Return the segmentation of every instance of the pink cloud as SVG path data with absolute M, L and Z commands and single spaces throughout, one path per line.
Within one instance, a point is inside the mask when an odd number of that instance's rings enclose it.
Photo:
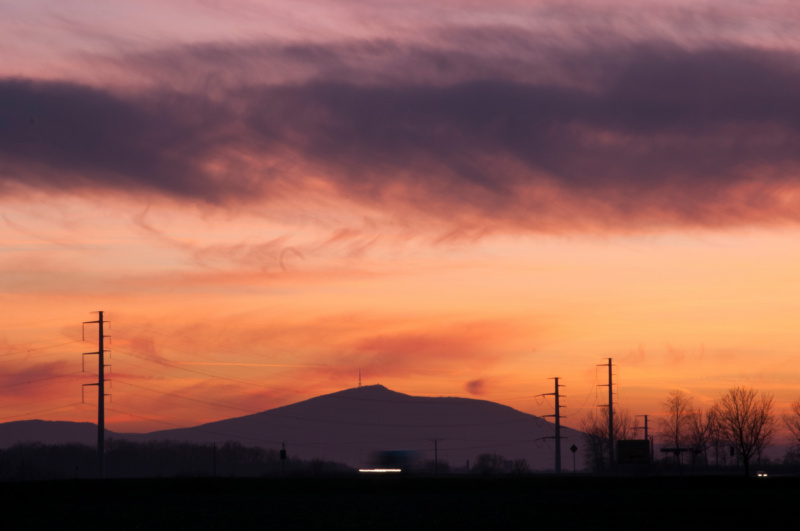
M 342 79 L 322 71 L 304 81 L 284 84 L 255 84 L 226 88 L 222 99 L 200 91 L 189 93 L 150 88 L 137 95 L 73 83 L 49 83 L 12 79 L 0 80 L 0 107 L 7 116 L 7 149 L 0 152 L 5 184 L 76 193 L 90 189 L 168 197 L 187 202 L 201 201 L 224 209 L 254 202 L 268 204 L 309 194 L 314 180 L 345 203 L 389 210 L 395 217 L 427 219 L 452 227 L 443 234 L 479 235 L 501 230 L 546 232 L 651 229 L 672 226 L 716 227 L 797 222 L 796 175 L 800 162 L 800 136 L 794 103 L 800 79 L 792 67 L 794 54 L 738 46 L 690 50 L 667 44 L 644 44 L 634 49 L 559 51 L 553 59 L 564 72 L 581 75 L 583 65 L 609 63 L 603 74 L 576 84 L 557 80 L 520 80 L 511 75 L 523 46 L 518 39 L 509 37 L 507 54 L 492 58 L 492 76 L 485 77 L 485 58 L 468 50 L 453 52 L 433 47 L 409 52 L 397 43 L 383 42 L 375 49 L 355 50 L 381 58 L 378 72 L 404 72 L 418 62 L 403 66 L 408 54 L 460 66 L 464 73 L 457 81 L 433 78 L 414 82 L 392 77 L 379 82 L 357 68 Z M 284 243 L 280 238 L 255 246 L 214 246 L 194 250 L 198 261 L 228 259 L 278 262 Z M 300 61 L 319 66 L 347 60 L 347 48 L 303 44 L 303 51 L 280 50 L 286 61 Z M 172 51 L 172 59 L 192 56 L 218 70 L 227 67 L 212 47 Z M 353 257 L 365 252 L 374 240 L 360 238 L 349 245 Z M 259 49 L 225 49 L 221 57 L 266 53 Z

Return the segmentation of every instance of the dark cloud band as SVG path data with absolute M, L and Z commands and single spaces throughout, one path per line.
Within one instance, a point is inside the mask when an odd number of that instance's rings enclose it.
M 538 82 L 509 74 L 520 61 L 510 53 L 507 63 L 487 72 L 483 60 L 461 52 L 450 57 L 441 80 L 416 76 L 401 48 L 382 46 L 384 83 L 373 68 L 362 78 L 350 68 L 349 77 L 322 75 L 284 83 L 228 82 L 223 90 L 150 89 L 135 95 L 74 84 L 9 79 L 0 81 L 0 165 L 2 181 L 53 190 L 79 190 L 92 186 L 119 192 L 164 194 L 174 198 L 219 204 L 266 200 L 302 184 L 304 174 L 322 175 L 342 195 L 360 202 L 451 219 L 455 212 L 481 222 L 511 224 L 523 229 L 557 226 L 560 216 L 573 216 L 587 225 L 664 224 L 727 225 L 795 218 L 784 193 L 796 187 L 800 154 L 800 71 L 790 54 L 732 48 L 691 52 L 667 45 L 649 45 L 612 56 L 584 51 L 569 60 L 580 82 Z M 346 64 L 335 49 L 315 53 L 306 46 L 298 61 Z M 615 65 L 587 83 L 580 71 L 602 62 Z M 186 52 L 194 64 L 206 53 L 215 70 L 224 68 L 207 48 Z M 389 75 L 393 62 L 408 70 L 407 83 L 396 70 Z M 446 74 L 454 68 L 461 72 L 456 83 Z M 426 57 L 442 57 L 446 52 L 432 49 Z

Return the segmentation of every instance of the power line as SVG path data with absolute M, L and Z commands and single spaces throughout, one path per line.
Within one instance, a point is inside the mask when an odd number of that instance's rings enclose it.
M 27 380 L 1 386 L 0 385 L 0 389 L 9 388 L 24 385 L 35 384 L 44 381 L 72 376 L 80 374 L 79 370 L 74 372 L 68 373 L 38 378 L 37 379 Z
M 223 407 L 240 410 L 250 414 L 257 414 L 276 418 L 307 422 L 341 425 L 346 426 L 393 427 L 408 428 L 443 428 L 495 426 L 527 422 L 531 419 L 523 418 L 488 422 L 443 424 L 405 424 L 364 422 L 340 420 L 317 419 L 279 413 L 274 410 L 258 411 L 220 403 L 184 396 L 174 393 L 156 390 L 140 385 L 118 380 L 121 384 L 180 399 L 217 407 Z
M 81 342 L 75 340 L 52 344 L 39 347 L 26 348 L 25 346 L 16 345 L 17 350 L 4 352 L 5 353 L 0 354 L 0 358 L 17 355 L 27 355 L 33 352 L 37 352 L 63 346 L 76 344 Z M 43 342 L 41 341 L 30 343 L 30 345 L 34 345 Z
M 577 410 L 581 410 L 581 411 L 585 409 L 586 404 L 589 400 L 593 391 L 597 392 L 596 391 L 597 385 L 596 386 L 597 378 L 597 372 L 595 372 L 595 379 L 593 383 L 592 383 L 588 392 L 583 402 L 580 407 L 576 408 L 571 408 Z
M 79 406 L 82 404 L 80 403 L 67 404 L 69 405 L 48 408 L 39 410 L 31 411 L 24 413 L 0 417 L 0 419 L 6 419 L 27 416 L 32 414 L 36 414 L 44 412 L 52 411 Z
M 17 409 L 33 405 L 37 406 L 46 403 L 48 403 L 67 398 L 74 398 L 74 392 L 70 392 L 70 393 L 66 395 L 62 395 L 55 397 L 50 397 L 46 400 L 38 400 L 22 404 L 18 403 L 9 403 L 5 405 L 0 405 L 0 409 Z
M 199 427 L 189 427 L 191 428 L 182 427 L 179 429 L 190 429 L 194 431 L 215 435 L 219 435 L 228 439 L 234 438 L 250 440 L 259 443 L 276 444 L 280 444 L 280 443 L 259 438 L 230 432 L 226 433 L 221 432 Z M 111 408 L 107 408 L 111 411 L 132 416 L 135 416 L 147 420 L 169 424 L 168 422 L 141 416 Z
M 283 391 L 293 393 L 300 393 L 300 391 L 279 387 L 269 386 L 246 380 L 235 378 L 222 376 L 204 371 L 180 365 L 165 359 L 153 359 L 119 348 L 115 348 L 115 351 L 123 354 L 148 361 L 177 370 L 185 371 L 217 379 L 235 382 L 271 390 Z
M 217 402 L 213 402 L 191 397 L 184 396 L 174 393 L 158 390 L 117 379 L 119 383 L 144 390 L 161 394 L 206 405 L 216 407 L 220 407 L 242 411 L 251 414 L 261 413 L 259 411 L 255 411 L 251 409 L 248 409 L 237 406 L 229 405 Z

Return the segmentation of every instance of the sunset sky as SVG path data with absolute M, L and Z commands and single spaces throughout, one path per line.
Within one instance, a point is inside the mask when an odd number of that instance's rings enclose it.
M 30 419 L 96 421 L 96 396 L 89 387 L 83 404 L 80 385 L 96 379 L 95 356 L 81 373 L 81 353 L 96 351 L 96 326 L 80 327 L 102 309 L 110 323 L 108 430 L 153 431 L 253 413 L 358 385 L 378 383 L 405 394 L 489 399 L 537 415 L 552 414 L 552 377 L 561 377 L 565 423 L 576 428 L 588 411 L 606 402 L 604 359 L 615 361 L 615 400 L 632 414 L 656 417 L 669 390 L 684 389 L 702 409 L 730 387 L 742 385 L 773 393 L 778 414 L 800 395 L 800 4 L 771 0 L 642 0 L 342 0 L 0 1 L 0 422 Z

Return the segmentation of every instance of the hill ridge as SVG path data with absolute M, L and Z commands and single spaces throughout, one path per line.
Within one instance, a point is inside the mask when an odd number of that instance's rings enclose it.
M 317 458 L 346 463 L 357 467 L 366 464 L 373 453 L 383 450 L 410 450 L 432 459 L 433 441 L 438 440 L 438 459 L 460 466 L 481 453 L 496 453 L 510 459 L 524 459 L 535 469 L 553 468 L 554 443 L 545 439 L 554 435 L 554 425 L 541 418 L 495 402 L 474 398 L 415 396 L 394 391 L 379 384 L 346 389 L 247 415 L 214 421 L 191 427 L 155 431 L 142 434 L 109 432 L 113 437 L 131 440 L 170 440 L 209 444 L 235 440 L 245 445 L 278 448 L 285 444 L 295 456 L 305 459 Z M 580 437 L 580 432 L 563 426 L 563 451 Z M 0 444 L 8 444 L 8 425 L 0 424 Z M 82 423 L 82 433 L 93 432 L 96 441 L 96 426 L 90 423 Z M 82 441 L 65 441 L 87 443 L 85 434 Z

